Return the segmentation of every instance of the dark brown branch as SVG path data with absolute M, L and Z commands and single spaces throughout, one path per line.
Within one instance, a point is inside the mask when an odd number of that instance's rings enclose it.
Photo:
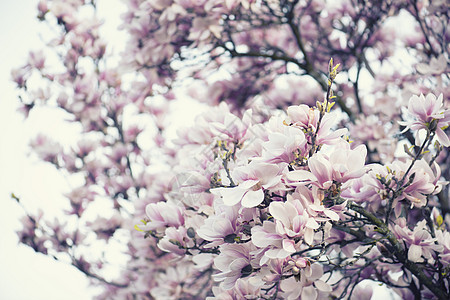
M 385 239 L 387 239 L 392 247 L 393 254 L 397 259 L 401 263 L 414 275 L 418 278 L 420 283 L 424 285 L 435 295 L 440 299 L 445 300 L 450 298 L 447 292 L 439 287 L 429 276 L 425 274 L 420 266 L 412 261 L 408 260 L 406 250 L 389 229 L 387 224 L 386 224 L 380 219 L 360 206 L 352 202 L 348 202 L 348 208 L 360 214 L 365 217 L 374 225 L 378 227 L 377 231 L 383 235 Z

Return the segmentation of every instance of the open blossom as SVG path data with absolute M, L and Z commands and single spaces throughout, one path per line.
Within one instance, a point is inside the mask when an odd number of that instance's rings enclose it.
M 291 201 L 283 202 L 272 202 L 269 207 L 269 212 L 275 218 L 276 229 L 277 233 L 286 236 L 287 238 L 283 240 L 283 249 L 292 253 L 296 251 L 294 238 L 299 237 L 304 237 L 306 243 L 311 244 L 314 236 L 314 230 L 319 228 L 319 225 L 315 219 L 309 216 L 302 205 L 299 200 L 290 200 Z
M 165 300 L 171 300 L 182 299 L 186 297 L 186 295 L 193 295 L 198 292 L 198 288 L 195 284 L 199 274 L 199 271 L 193 268 L 192 265 L 184 261 L 179 262 L 174 266 L 166 267 L 165 272 L 152 273 L 154 277 L 150 279 L 157 283 L 155 287 L 151 288 L 150 292 L 152 299 Z M 148 296 L 148 289 L 146 293 Z
M 427 162 L 423 160 L 418 160 L 414 165 L 404 180 L 404 184 L 410 182 L 402 191 L 394 201 L 393 205 L 396 215 L 400 214 L 401 206 L 398 201 L 405 199 L 409 200 L 412 206 L 421 207 L 426 205 L 427 195 L 439 193 L 445 183 L 439 180 L 441 172 L 439 166 L 435 163 L 435 171 L 430 167 Z M 403 177 L 411 162 L 404 162 L 396 161 L 391 164 L 384 166 L 377 164 L 371 165 L 371 169 L 365 182 L 372 190 L 371 197 L 369 191 L 365 191 L 368 201 L 373 201 L 378 202 L 388 197 L 389 191 L 384 184 L 386 184 L 391 188 L 395 188 L 396 183 L 393 177 L 399 180 Z
M 325 114 L 321 121 L 320 128 L 318 128 L 319 115 L 320 115 L 319 111 L 312 108 L 306 105 L 300 105 L 298 106 L 290 106 L 287 110 L 288 116 L 285 122 L 287 125 L 299 128 L 305 131 L 308 142 L 311 142 L 311 136 L 317 132 L 317 136 L 315 141 L 317 145 L 325 144 L 330 145 L 339 142 L 341 136 L 347 133 L 347 129 L 342 128 L 332 132 L 331 127 L 335 125 L 336 120 L 336 116 L 332 114 Z
M 309 266 L 301 270 L 299 283 L 293 276 L 287 279 L 282 281 L 280 286 L 283 293 L 283 298 L 292 300 L 297 299 L 304 299 L 313 300 L 321 298 L 319 293 L 326 293 L 325 295 L 332 291 L 332 289 L 330 285 L 322 280 L 320 279 L 323 275 L 323 270 L 322 266 L 316 263 Z
M 446 265 L 450 265 L 450 232 L 447 231 L 437 230 L 436 233 L 437 240 L 440 246 L 441 244 L 443 248 L 443 249 L 439 256 L 440 257 L 442 262 Z
M 322 153 L 317 153 L 308 160 L 308 166 L 311 171 L 303 170 L 297 170 L 287 173 L 287 179 L 292 181 L 291 185 L 304 185 L 311 183 L 325 190 L 330 188 L 334 182 L 345 184 L 342 188 L 346 187 L 345 183 L 351 179 L 357 178 L 361 176 L 365 173 L 364 165 L 367 152 L 366 148 L 363 144 L 354 149 L 350 149 L 350 145 L 346 142 L 341 142 L 329 156 Z
M 238 221 L 238 207 L 232 206 L 234 207 L 225 207 L 222 213 L 211 216 L 205 220 L 204 225 L 197 230 L 197 234 L 206 241 L 210 241 L 211 242 L 204 247 L 208 248 L 218 246 L 224 243 L 233 243 L 237 235 L 240 231 L 241 227 Z
M 299 199 L 301 205 L 305 208 L 306 212 L 318 222 L 331 220 L 334 221 L 338 221 L 340 218 L 337 212 L 339 212 L 345 208 L 346 202 L 340 205 L 335 205 L 331 208 L 326 208 L 322 202 L 324 198 L 324 193 L 319 190 L 318 187 L 314 186 L 310 189 L 309 189 L 304 186 L 298 186 L 294 193 L 286 195 L 289 202 L 293 199 Z
M 298 128 L 289 126 L 283 126 L 281 132 L 273 132 L 268 134 L 268 140 L 262 144 L 263 150 L 261 160 L 270 163 L 281 163 L 283 162 L 288 164 L 303 156 L 306 156 L 307 148 L 306 139 L 303 131 Z
M 430 93 L 425 96 L 422 94 L 419 96 L 414 95 L 410 98 L 408 106 L 408 114 L 416 120 L 410 121 L 399 121 L 400 125 L 406 126 L 405 131 L 409 128 L 416 131 L 415 140 L 416 145 L 420 145 L 419 131 L 424 129 L 433 132 L 435 132 L 438 140 L 443 146 L 448 147 L 450 146 L 450 141 L 444 130 L 444 129 L 448 127 L 450 123 L 450 110 L 445 108 L 443 105 L 443 94 L 440 94 L 438 98 L 434 94 Z
M 231 206 L 241 202 L 242 206 L 249 208 L 254 207 L 262 203 L 264 199 L 264 190 L 272 188 L 278 185 L 281 179 L 280 170 L 278 166 L 276 165 L 260 162 L 253 161 L 249 164 L 235 169 L 232 176 L 239 184 L 238 186 L 231 188 L 218 188 L 211 191 L 222 195 L 224 204 Z
M 402 239 L 409 246 L 408 251 L 408 259 L 414 262 L 422 262 L 423 260 L 422 256 L 427 259 L 432 259 L 433 251 L 441 252 L 444 246 L 436 244 L 437 238 L 433 238 L 429 232 L 426 227 L 426 220 L 420 221 L 415 227 L 412 232 L 406 225 L 406 221 L 403 217 L 396 220 L 393 231 L 397 238 Z
M 312 244 L 314 237 L 314 230 L 319 228 L 318 222 L 308 214 L 298 199 L 288 198 L 288 202 L 272 202 L 269 207 L 269 211 L 275 221 L 264 221 L 262 226 L 256 226 L 251 229 L 251 239 L 253 244 L 258 247 L 264 249 L 263 256 L 260 261 L 260 265 L 264 264 L 270 259 L 283 259 L 297 251 L 302 243 L 295 241 L 303 239 L 307 244 Z
M 254 246 L 264 249 L 263 256 L 260 261 L 260 265 L 263 265 L 269 261 L 269 259 L 283 259 L 289 256 L 293 252 L 283 249 L 283 243 L 284 237 L 280 234 L 276 232 L 276 226 L 274 222 L 264 221 L 262 226 L 256 226 L 251 229 L 251 239 Z
M 179 227 L 177 230 L 173 227 L 168 227 L 166 229 L 164 238 L 159 241 L 158 246 L 160 249 L 166 252 L 174 253 L 178 255 L 183 255 L 187 251 L 183 248 L 193 246 L 194 244 L 191 239 L 187 235 L 187 230 L 183 227 Z
M 213 275 L 214 281 L 223 281 L 221 287 L 226 290 L 232 289 L 239 278 L 249 276 L 253 271 L 254 267 L 257 267 L 253 260 L 251 252 L 255 250 L 254 246 L 249 243 L 243 244 L 224 244 L 220 246 L 220 254 L 214 260 L 215 267 L 220 270 L 220 273 Z
M 147 205 L 145 210 L 146 214 L 149 219 L 144 225 L 138 226 L 145 231 L 154 230 L 166 227 L 178 227 L 184 224 L 184 214 L 182 208 L 174 204 L 166 202 L 159 202 L 157 203 L 151 203 Z
M 252 285 L 250 282 L 249 278 L 239 278 L 236 282 L 234 288 L 230 290 L 223 289 L 222 286 L 215 286 L 211 289 L 215 297 L 207 297 L 206 300 L 226 300 L 243 299 L 254 298 L 256 295 L 260 295 L 261 291 L 261 287 Z

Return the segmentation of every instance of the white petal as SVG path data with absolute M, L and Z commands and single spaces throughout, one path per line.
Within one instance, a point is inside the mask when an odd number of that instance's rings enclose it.
M 437 128 L 436 130 L 436 134 L 441 144 L 445 147 L 449 147 L 450 145 L 450 141 L 448 137 L 444 131 L 440 128 Z
M 319 224 L 312 218 L 309 218 L 306 224 L 306 227 L 309 228 L 313 229 L 317 229 L 319 228 Z
M 238 187 L 233 187 L 235 188 L 222 188 L 216 189 L 214 190 L 218 190 L 223 199 L 223 201 L 225 205 L 232 206 L 238 203 L 242 198 L 246 190 Z
M 305 170 L 297 170 L 295 171 L 289 172 L 286 176 L 288 180 L 293 181 L 317 181 L 316 177 L 310 172 Z
M 335 212 L 331 210 L 327 209 L 325 211 L 324 209 L 324 214 L 332 220 L 334 221 L 338 221 L 339 219 L 339 215 Z
M 286 215 L 285 208 L 285 204 L 281 202 L 272 202 L 271 204 L 270 202 L 269 210 L 270 214 L 277 220 L 279 220 L 283 223 L 289 224 L 289 220 L 287 216 Z
M 242 206 L 249 208 L 254 207 L 260 204 L 264 199 L 264 194 L 262 190 L 263 189 L 260 189 L 256 191 L 249 190 L 243 197 L 242 200 Z
M 306 243 L 310 245 L 312 244 L 314 236 L 314 231 L 312 229 L 306 228 L 304 238 Z
M 419 246 L 414 244 L 410 246 L 408 253 L 408 259 L 413 262 L 418 262 L 422 254 L 422 248 Z
M 301 294 L 301 299 L 304 299 L 313 300 L 317 299 L 317 292 L 315 288 L 311 285 L 311 286 L 304 287 Z
M 321 291 L 326 292 L 331 292 L 332 290 L 331 286 L 323 281 L 321 280 L 316 280 L 314 283 L 315 287 Z

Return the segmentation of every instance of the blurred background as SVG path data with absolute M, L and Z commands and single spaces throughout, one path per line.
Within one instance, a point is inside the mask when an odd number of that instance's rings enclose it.
M 40 23 L 36 17 L 38 0 L 0 1 L 0 40 L 2 41 L 0 49 L 0 124 L 0 234 L 0 300 L 18 300 L 31 299 L 36 300 L 91 299 L 96 290 L 88 287 L 88 279 L 71 266 L 56 262 L 52 259 L 36 253 L 30 248 L 18 244 L 17 230 L 21 228 L 20 219 L 25 214 L 20 205 L 10 197 L 13 192 L 32 213 L 41 209 L 55 217 L 60 214 L 62 193 L 69 190 L 69 184 L 53 167 L 41 162 L 30 153 L 29 140 L 38 133 L 45 133 L 63 142 L 70 143 L 72 129 L 63 123 L 61 114 L 51 110 L 40 110 L 31 114 L 27 122 L 17 110 L 19 103 L 15 86 L 11 79 L 11 70 L 23 65 L 27 61 L 29 51 L 42 48 L 45 32 L 51 29 Z M 113 22 L 119 23 L 118 15 L 122 7 L 119 1 L 109 1 L 108 14 L 116 15 Z M 111 24 L 112 32 L 118 26 Z

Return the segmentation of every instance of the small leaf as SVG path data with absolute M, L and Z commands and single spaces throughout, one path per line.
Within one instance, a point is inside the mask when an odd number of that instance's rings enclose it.
M 437 215 L 436 222 L 439 228 L 443 223 L 443 221 L 444 221 L 442 216 L 440 214 L 438 217 Z

